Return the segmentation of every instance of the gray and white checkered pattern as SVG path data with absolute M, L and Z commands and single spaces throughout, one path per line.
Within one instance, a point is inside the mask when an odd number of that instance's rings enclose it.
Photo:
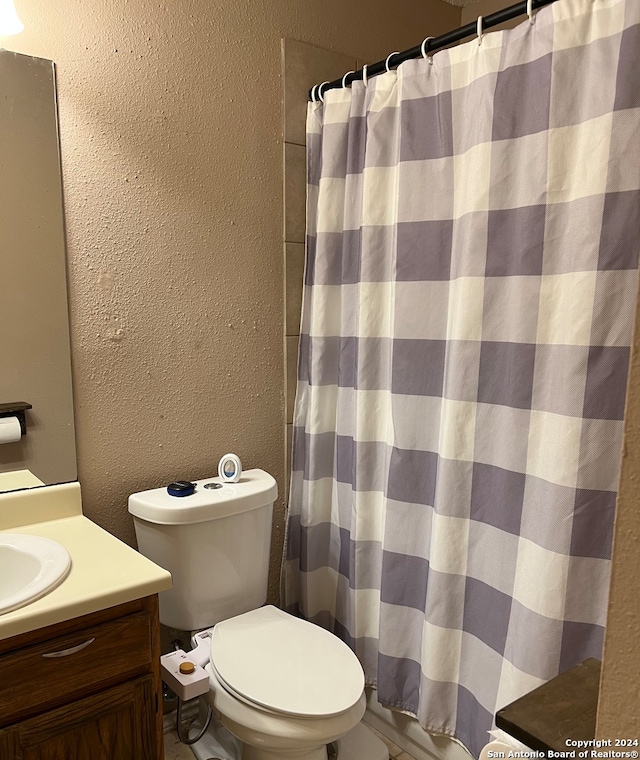
M 413 713 L 428 730 L 457 737 L 476 757 L 485 743 L 496 710 L 587 657 L 601 655 L 640 241 L 640 2 L 636 0 L 559 0 L 516 28 L 437 53 L 432 62 L 418 59 L 363 84 L 326 93 L 325 104 L 310 104 L 308 115 L 308 242 L 291 485 L 283 578 L 284 605 L 334 631 L 355 649 L 382 704 Z

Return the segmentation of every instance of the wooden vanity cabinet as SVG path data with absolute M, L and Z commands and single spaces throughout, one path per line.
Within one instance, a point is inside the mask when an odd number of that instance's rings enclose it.
M 160 647 L 157 599 L 155 595 L 0 641 L 0 760 L 163 760 L 161 677 L 159 665 Z

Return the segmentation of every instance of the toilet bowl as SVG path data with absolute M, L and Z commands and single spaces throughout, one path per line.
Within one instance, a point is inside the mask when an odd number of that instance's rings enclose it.
M 364 677 L 361 666 L 352 651 L 334 635 L 306 621 L 300 620 L 272 606 L 267 606 L 221 622 L 214 628 L 211 640 L 211 661 L 206 667 L 209 678 L 209 701 L 224 726 L 244 743 L 243 760 L 327 760 L 326 745 L 347 733 L 360 721 L 365 712 Z

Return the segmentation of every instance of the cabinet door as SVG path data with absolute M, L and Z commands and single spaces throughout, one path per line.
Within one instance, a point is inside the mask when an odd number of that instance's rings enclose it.
M 156 709 L 153 676 L 145 676 L 90 697 L 74 702 L 67 706 L 24 721 L 0 731 L 0 759 L 5 760 L 157 760 L 155 715 Z M 44 683 L 41 687 L 47 689 L 48 685 Z

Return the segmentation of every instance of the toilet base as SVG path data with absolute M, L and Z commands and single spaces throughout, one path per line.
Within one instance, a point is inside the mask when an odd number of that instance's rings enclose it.
M 200 741 L 190 747 L 197 760 L 210 760 L 210 758 L 221 758 L 221 760 L 265 760 L 287 758 L 286 754 L 280 752 L 276 755 L 270 754 L 251 754 L 256 748 L 245 746 L 235 737 L 214 717 L 208 730 Z M 387 760 L 389 754 L 386 746 L 370 731 L 366 725 L 361 722 L 337 742 L 339 760 Z M 317 754 L 305 756 L 304 760 L 327 760 L 326 748 L 322 747 L 309 751 Z M 201 699 L 201 719 L 206 713 L 207 703 Z
M 292 758 L 292 760 L 327 760 L 327 752 L 325 747 L 323 747 L 307 750 L 302 750 L 296 749 L 289 752 L 285 750 L 279 750 L 276 752 L 266 751 L 258 748 L 245 745 L 242 756 L 242 760 L 287 760 L 287 758 Z
M 208 729 L 200 740 L 189 747 L 197 760 L 210 760 L 210 758 L 220 758 L 220 760 L 241 760 L 243 748 L 241 742 L 226 729 L 214 715 Z M 201 697 L 199 700 L 200 726 L 206 718 L 208 703 L 205 697 Z
M 322 747 L 304 751 L 297 750 L 289 752 L 285 750 L 279 750 L 275 753 L 244 745 L 224 727 L 220 721 L 213 717 L 209 727 L 202 738 L 194 744 L 189 746 L 197 760 L 210 760 L 210 758 L 220 758 L 220 760 L 285 760 L 289 758 L 296 760 L 327 760 L 326 748 Z M 345 760 L 352 760 L 348 756 Z

